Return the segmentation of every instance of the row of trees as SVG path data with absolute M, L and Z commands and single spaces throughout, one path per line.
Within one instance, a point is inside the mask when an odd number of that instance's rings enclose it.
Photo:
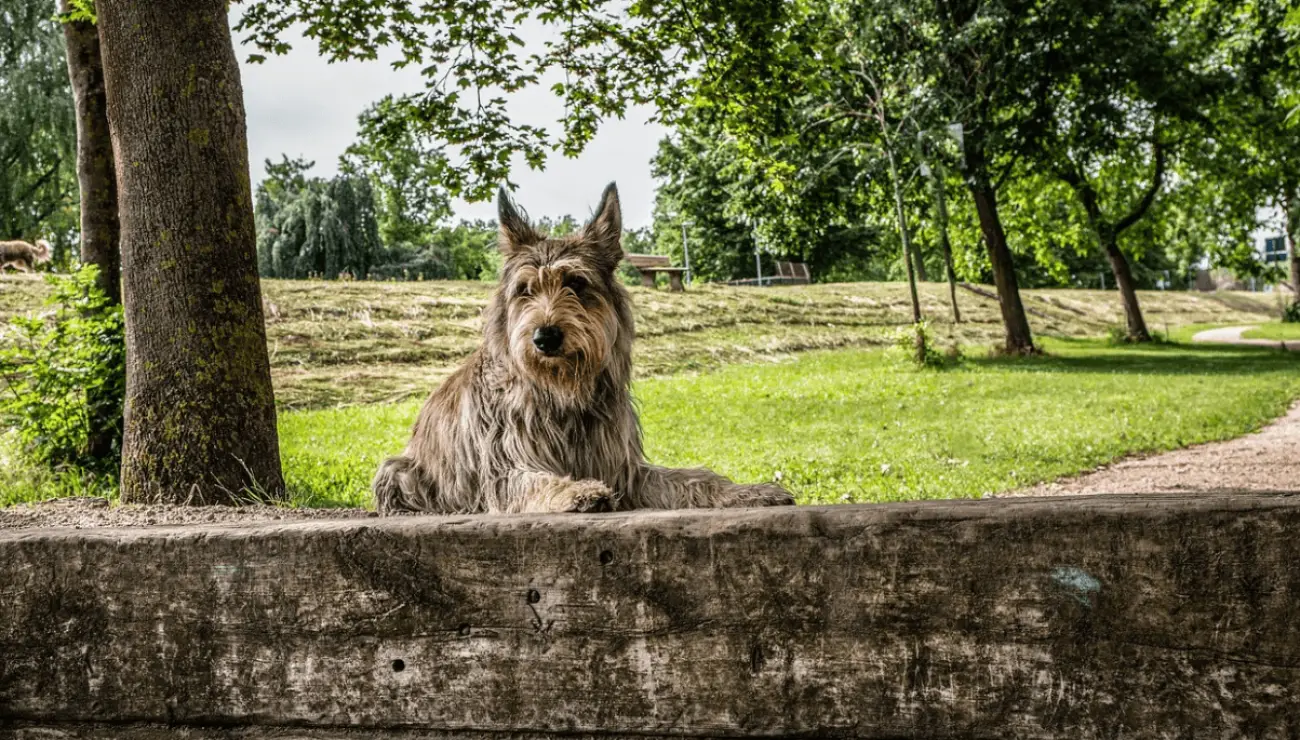
M 1073 264 L 1106 264 L 1122 295 L 1130 338 L 1149 339 L 1135 291 L 1143 273 L 1175 276 L 1203 254 L 1243 270 L 1259 270 L 1246 239 L 1257 205 L 1281 203 L 1289 216 L 1288 236 L 1296 232 L 1294 179 L 1297 11 L 1281 0 L 945 0 L 917 4 L 898 0 L 719 0 L 683 7 L 646 2 L 619 11 L 609 0 L 559 12 L 527 3 L 482 7 L 464 27 L 437 11 L 410 12 L 372 3 L 255 1 L 242 25 L 263 48 L 278 51 L 278 32 L 294 24 L 328 24 L 351 8 L 357 21 L 313 33 L 325 52 L 339 58 L 369 57 L 388 41 L 430 76 L 426 92 L 393 101 L 379 116 L 384 130 L 428 132 L 454 145 L 438 152 L 444 163 L 460 152 L 457 186 L 472 190 L 508 173 L 508 153 L 522 153 L 535 165 L 552 149 L 579 151 L 605 116 L 621 115 L 631 103 L 653 102 L 678 133 L 657 162 L 669 185 L 661 192 L 659 241 L 671 248 L 684 221 L 696 232 L 695 243 L 732 245 L 704 258 L 703 268 L 726 273 L 757 251 L 796 252 L 829 272 L 880 273 L 879 255 L 912 276 L 946 267 L 943 233 L 951 226 L 954 272 L 987 276 L 998 286 L 1009 352 L 1033 351 L 1035 345 L 1018 289 L 1026 277 L 1068 275 Z M 462 90 L 517 90 L 558 71 L 565 77 L 552 88 L 567 103 L 561 130 L 555 133 L 509 119 L 506 96 L 462 95 Z M 940 193 L 957 192 L 951 220 L 917 217 L 930 198 L 916 174 L 923 163 L 936 173 Z M 531 49 L 511 31 L 520 17 L 555 25 L 555 39 Z M 919 230 L 942 256 L 928 261 L 909 248 Z M 428 35 L 473 41 L 425 45 Z M 683 164 L 699 176 L 677 177 Z M 944 135 L 960 123 L 960 138 Z
M 387 158 L 378 161 L 361 156 L 372 147 L 358 143 L 342 159 L 342 173 L 330 179 L 308 176 L 315 163 L 285 157 L 278 163 L 266 162 L 266 176 L 257 188 L 256 207 L 258 264 L 260 276 L 291 279 L 312 277 L 384 280 L 495 280 L 500 264 L 496 223 L 483 220 L 447 225 L 451 201 L 432 173 L 419 171 L 419 150 L 407 144 L 380 153 Z M 582 222 L 571 216 L 538 219 L 538 227 L 545 233 L 561 236 L 578 231 Z M 648 229 L 628 231 L 624 246 L 632 252 L 652 249 Z
M 376 106 L 366 161 L 379 164 L 398 155 L 403 139 L 432 142 L 417 164 L 452 196 L 479 197 L 507 176 L 513 154 L 541 167 L 550 151 L 578 152 L 605 118 L 650 101 L 683 130 L 713 131 L 736 152 L 734 173 L 754 186 L 727 192 L 725 214 L 738 216 L 763 245 L 813 233 L 832 250 L 847 230 L 884 231 L 891 208 L 906 270 L 925 269 L 908 251 L 918 195 L 907 180 L 925 154 L 950 189 L 964 187 L 1001 299 L 1009 351 L 1033 349 L 1007 229 L 1009 193 L 1047 178 L 1074 193 L 1085 227 L 1108 256 L 1142 225 L 1171 182 L 1209 188 L 1226 202 L 1247 185 L 1278 194 L 1279 170 L 1269 169 L 1290 156 L 1275 145 L 1291 135 L 1285 109 L 1296 60 L 1287 56 L 1282 4 L 1268 0 L 1143 2 L 1139 0 L 940 0 L 915 6 L 878 0 L 720 0 L 679 4 L 598 0 L 559 9 L 544 0 L 419 6 L 387 0 L 251 0 L 238 26 L 270 54 L 287 49 L 281 36 L 291 25 L 305 29 L 334 58 L 373 58 L 387 45 L 428 74 L 428 90 Z M 75 0 L 64 19 L 78 124 L 83 258 L 109 266 L 120 248 L 128 360 L 120 490 L 126 501 L 225 502 L 283 494 L 259 277 L 254 193 L 249 180 L 242 94 L 224 0 Z M 552 78 L 565 73 L 550 89 L 567 103 L 558 134 L 508 117 L 508 95 Z M 912 142 L 956 121 L 964 124 L 960 145 L 939 168 L 943 138 L 918 151 Z M 513 28 L 530 19 L 554 33 L 540 48 L 528 49 Z M 306 262 L 345 265 L 362 252 L 312 247 Z M 374 222 L 382 240 L 394 202 L 366 173 L 378 196 Z M 1192 164 L 1204 158 L 1235 175 L 1204 186 Z M 303 265 L 302 249 L 281 254 L 281 264 Z M 280 192 L 275 216 L 292 207 L 293 194 Z M 1247 156 L 1252 176 L 1224 163 Z
M 1258 205 L 1281 205 L 1293 240 L 1300 220 L 1295 204 L 1300 128 L 1291 113 L 1300 89 L 1286 4 L 1267 0 L 1210 3 L 1204 0 L 940 0 L 928 4 L 889 0 L 819 0 L 784 4 L 763 48 L 734 47 L 722 55 L 725 68 L 755 65 L 766 71 L 763 83 L 736 74 L 698 77 L 698 92 L 656 162 L 665 180 L 656 212 L 661 227 L 690 220 L 700 242 L 772 245 L 834 271 L 853 268 L 870 254 L 859 241 L 839 250 L 843 229 L 870 228 L 908 278 L 947 268 L 946 237 L 952 231 L 957 272 L 967 277 L 991 277 L 999 288 L 1009 351 L 1031 351 L 1034 344 L 1018 291 L 1026 277 L 1080 280 L 1071 268 L 1104 260 L 1123 299 L 1129 337 L 1150 340 L 1135 290 L 1146 275 L 1183 274 L 1204 256 L 1246 272 L 1261 272 L 1249 240 Z M 966 189 L 950 224 L 933 205 L 922 171 L 932 172 L 937 196 Z M 915 248 L 918 225 L 930 233 L 930 265 Z M 1300 290 L 1300 263 L 1292 262 L 1292 288 Z M 734 269 L 704 260 L 704 269 Z M 981 243 L 987 260 L 971 253 Z

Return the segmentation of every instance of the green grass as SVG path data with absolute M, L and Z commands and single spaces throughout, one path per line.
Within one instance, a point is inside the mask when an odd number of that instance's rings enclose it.
M 739 481 L 768 480 L 778 475 L 803 504 L 979 496 L 1085 470 L 1135 452 L 1163 450 L 1244 434 L 1281 414 L 1300 393 L 1300 360 L 1269 350 L 1171 345 L 1114 348 L 1099 340 L 1046 341 L 1048 356 L 1028 359 L 975 358 L 943 371 L 916 371 L 889 352 L 858 350 L 807 353 L 780 364 L 734 366 L 708 374 L 642 380 L 636 386 L 650 459 L 672 466 L 706 465 Z M 365 505 L 369 480 L 379 461 L 402 450 L 419 402 L 283 413 L 280 435 L 287 478 L 297 500 L 314 505 Z
M 71 496 L 98 496 L 114 499 L 118 496 L 115 480 L 53 471 L 36 464 L 22 454 L 16 433 L 11 430 L 0 435 L 0 506 Z
M 1248 338 L 1267 339 L 1287 341 L 1295 340 L 1300 341 L 1300 323 L 1266 323 L 1244 333 L 1243 337 Z

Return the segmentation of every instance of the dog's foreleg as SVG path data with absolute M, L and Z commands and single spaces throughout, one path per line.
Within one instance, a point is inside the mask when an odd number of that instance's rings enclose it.
M 647 465 L 642 470 L 633 506 L 640 508 L 712 508 L 793 505 L 794 500 L 790 493 L 776 484 L 738 484 L 707 469 L 676 469 Z
M 434 484 L 424 476 L 413 459 L 406 456 L 397 456 L 386 459 L 380 466 L 371 484 L 377 511 L 381 514 L 390 514 L 405 511 L 423 511 L 434 512 L 439 510 L 436 506 Z
M 612 490 L 602 482 L 592 479 L 579 479 L 536 471 L 512 471 L 506 482 L 506 506 L 503 513 L 543 513 L 607 511 L 611 508 Z

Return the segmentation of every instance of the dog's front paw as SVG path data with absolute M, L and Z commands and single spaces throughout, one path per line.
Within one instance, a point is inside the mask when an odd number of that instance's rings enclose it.
M 795 504 L 794 497 L 780 485 L 774 484 L 753 484 L 745 487 L 747 495 L 753 499 L 751 506 L 787 506 Z
M 560 511 L 569 512 L 598 512 L 611 510 L 613 491 L 601 481 L 585 479 L 570 482 L 567 493 L 568 502 Z

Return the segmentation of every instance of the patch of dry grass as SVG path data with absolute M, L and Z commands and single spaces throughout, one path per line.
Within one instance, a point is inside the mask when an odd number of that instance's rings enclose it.
M 286 408 L 308 408 L 399 400 L 424 396 L 478 345 L 480 314 L 492 286 L 475 282 L 338 282 L 266 280 L 264 286 L 269 345 L 278 401 Z M 893 329 L 910 320 L 906 289 L 902 283 L 858 283 L 756 289 L 698 284 L 683 295 L 641 288 L 631 289 L 637 315 L 636 367 L 640 378 L 716 369 L 731 364 L 782 361 L 801 351 L 885 344 Z M 1149 325 L 1156 331 L 1188 324 L 1259 323 L 1277 314 L 1276 297 L 1262 294 L 1150 292 L 1141 294 Z M 1040 335 L 1079 337 L 1100 335 L 1122 319 L 1118 293 L 1111 291 L 1025 290 L 1032 328 Z M 997 301 L 963 290 L 958 292 L 964 323 L 952 326 L 945 284 L 932 283 L 921 286 L 924 310 L 941 342 L 978 346 L 995 344 L 1002 336 Z M 33 275 L 0 276 L 0 318 L 38 308 L 46 286 Z

